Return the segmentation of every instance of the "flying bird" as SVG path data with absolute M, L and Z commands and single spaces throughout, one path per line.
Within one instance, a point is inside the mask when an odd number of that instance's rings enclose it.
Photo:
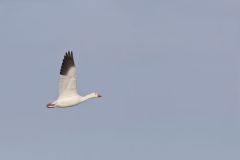
M 49 103 L 47 105 L 48 108 L 65 108 L 74 106 L 79 104 L 80 103 L 89 99 L 101 97 L 101 95 L 95 92 L 88 94 L 84 96 L 80 96 L 77 91 L 77 80 L 76 67 L 75 65 L 72 51 L 67 51 L 64 57 L 60 71 L 59 88 L 59 96 L 57 100 Z

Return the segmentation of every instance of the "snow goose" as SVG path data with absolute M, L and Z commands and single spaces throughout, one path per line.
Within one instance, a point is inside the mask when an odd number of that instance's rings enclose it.
M 63 60 L 60 72 L 59 87 L 59 96 L 57 100 L 53 102 L 48 103 L 47 106 L 49 108 L 64 108 L 71 107 L 77 105 L 82 102 L 92 98 L 96 98 L 101 97 L 101 95 L 95 92 L 89 94 L 85 96 L 80 96 L 77 92 L 76 77 L 77 79 L 76 72 L 76 68 L 74 62 L 73 53 L 68 51 L 65 55 Z

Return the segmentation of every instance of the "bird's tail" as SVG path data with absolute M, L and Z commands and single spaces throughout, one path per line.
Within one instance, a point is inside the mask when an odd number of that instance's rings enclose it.
M 55 108 L 55 103 L 51 102 L 47 104 L 47 108 Z

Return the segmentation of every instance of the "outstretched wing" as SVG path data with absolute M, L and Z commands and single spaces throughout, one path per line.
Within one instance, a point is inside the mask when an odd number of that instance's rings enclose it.
M 64 98 L 73 96 L 78 94 L 77 91 L 76 79 L 77 77 L 76 72 L 76 68 L 74 62 L 73 53 L 68 51 L 65 55 L 63 60 L 60 72 L 59 87 L 59 98 Z

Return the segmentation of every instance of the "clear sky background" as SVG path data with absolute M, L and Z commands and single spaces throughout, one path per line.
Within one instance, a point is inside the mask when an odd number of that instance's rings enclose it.
M 1 50 L 0 67 L 1 76 L 0 91 L 1 96 L 0 127 L 0 159 L 7 160 L 143 160 L 240 160 L 240 88 L 239 81 L 240 67 L 239 63 L 240 45 L 240 2 L 236 0 L 129 0 L 75 0 L 62 1 L 52 0 L 32 1 L 28 0 L 16 1 L 0 0 L 0 46 Z M 45 104 L 57 98 L 59 71 L 64 54 L 68 49 L 73 51 L 77 68 L 79 92 L 83 95 L 95 91 L 101 93 L 104 98 L 87 101 L 77 107 L 65 109 L 47 109 Z

